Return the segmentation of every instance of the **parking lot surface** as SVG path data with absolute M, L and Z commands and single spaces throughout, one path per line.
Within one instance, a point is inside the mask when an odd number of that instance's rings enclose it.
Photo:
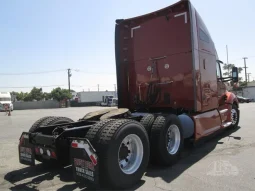
M 241 116 L 239 126 L 236 130 L 227 130 L 202 143 L 191 149 L 185 148 L 182 158 L 179 162 L 171 167 L 165 168 L 154 166 L 149 166 L 142 180 L 131 190 L 142 190 L 146 191 L 153 190 L 215 190 L 255 190 L 255 103 L 240 104 Z M 31 167 L 20 164 L 18 158 L 18 143 L 20 135 L 24 131 L 28 131 L 32 124 L 41 117 L 50 115 L 57 116 L 64 116 L 72 119 L 77 120 L 90 111 L 94 111 L 103 108 L 97 107 L 84 107 L 82 108 L 73 108 L 17 111 L 12 112 L 12 116 L 5 116 L 5 113 L 0 112 L 0 190 L 84 190 L 89 190 L 91 189 L 77 184 L 73 181 L 71 168 L 67 167 L 63 169 L 53 169 L 45 168 L 39 162 L 35 167 Z

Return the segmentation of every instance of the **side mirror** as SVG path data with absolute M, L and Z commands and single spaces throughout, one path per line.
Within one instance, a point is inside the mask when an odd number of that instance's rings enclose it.
M 237 67 L 233 67 L 232 70 L 232 81 L 235 83 L 239 81 L 238 72 L 238 68 Z

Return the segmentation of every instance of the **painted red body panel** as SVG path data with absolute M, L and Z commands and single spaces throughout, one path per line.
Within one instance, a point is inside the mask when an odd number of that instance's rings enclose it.
M 183 2 L 164 9 L 158 12 L 139 17 L 125 21 L 121 26 L 120 33 L 121 33 L 120 46 L 122 49 L 120 55 L 122 62 L 123 69 L 121 71 L 125 72 L 122 83 L 121 81 L 122 87 L 127 87 L 127 91 L 125 90 L 121 93 L 125 97 L 124 101 L 120 106 L 135 110 L 137 105 L 133 102 L 136 96 L 142 102 L 146 100 L 146 94 L 148 90 L 148 83 L 154 82 L 161 91 L 158 103 L 150 106 L 150 107 L 171 108 L 180 108 L 182 107 L 191 110 L 194 108 L 194 85 L 192 59 L 192 51 L 191 32 L 189 7 L 188 2 Z M 154 60 L 150 60 L 151 59 L 161 57 L 163 59 Z M 168 94 L 170 98 L 167 102 L 165 98 Z M 149 68 L 153 68 L 153 72 Z
M 132 111 L 136 111 L 138 107 L 138 103 L 145 103 L 148 99 L 148 94 L 149 84 L 155 85 L 156 89 L 160 90 L 155 103 L 146 106 L 149 108 L 181 108 L 189 111 L 193 113 L 192 117 L 195 123 L 195 139 L 197 140 L 214 132 L 223 127 L 224 123 L 230 122 L 230 112 L 235 101 L 238 106 L 238 102 L 234 94 L 226 91 L 226 87 L 223 82 L 219 81 L 216 74 L 216 63 L 218 58 L 214 43 L 201 17 L 189 1 L 180 1 L 180 2 L 155 12 L 145 15 L 125 20 L 117 24 L 118 35 L 116 35 L 116 43 L 118 48 L 116 52 L 117 70 L 119 105 L 120 108 L 128 108 Z
M 205 136 L 207 136 L 213 133 L 221 128 L 221 118 L 219 113 L 217 109 L 214 109 L 216 110 L 206 112 L 201 114 L 194 115 L 193 118 L 193 119 L 195 123 L 195 140 L 197 140 Z

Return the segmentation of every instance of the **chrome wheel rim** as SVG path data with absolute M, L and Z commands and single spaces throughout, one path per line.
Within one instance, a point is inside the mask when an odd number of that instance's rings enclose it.
M 173 124 L 172 126 L 171 124 L 167 131 L 167 150 L 169 154 L 173 155 L 177 153 L 180 145 L 181 139 L 180 132 L 178 126 Z
M 234 109 L 232 109 L 231 112 L 231 117 L 232 125 L 235 125 L 237 123 L 238 117 L 237 111 Z
M 118 158 L 119 166 L 122 172 L 126 174 L 132 174 L 137 171 L 137 170 L 140 166 L 142 162 L 143 156 L 143 145 L 141 140 L 138 136 L 134 134 L 130 134 L 124 138 L 119 148 L 118 154 Z

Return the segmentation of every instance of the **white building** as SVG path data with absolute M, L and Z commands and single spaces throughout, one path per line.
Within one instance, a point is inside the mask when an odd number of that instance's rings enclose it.
M 79 102 L 102 102 L 105 95 L 106 96 L 110 96 L 117 97 L 117 95 L 115 91 L 91 91 L 87 92 L 79 92 L 77 93 L 78 101 Z

